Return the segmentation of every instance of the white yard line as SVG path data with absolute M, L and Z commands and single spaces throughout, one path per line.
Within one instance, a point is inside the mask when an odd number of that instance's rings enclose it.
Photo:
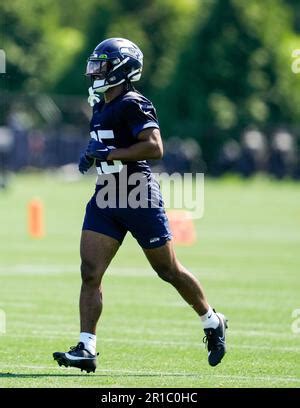
M 162 347 L 183 347 L 190 348 L 190 347 L 198 349 L 201 348 L 205 348 L 200 338 L 199 342 L 159 340 L 145 339 L 131 339 L 108 337 L 104 337 L 100 339 L 101 343 L 116 343 L 125 344 L 148 345 Z M 250 350 L 259 350 L 272 352 L 291 353 L 300 353 L 300 346 L 274 346 L 270 348 L 269 346 L 259 345 L 238 344 L 230 343 L 228 346 L 228 350 L 232 349 L 237 350 L 241 349 Z M 16 333 L 12 334 L 6 334 L 2 337 L 18 338 L 27 339 L 25 338 L 47 339 L 61 339 L 62 337 L 61 333 L 57 332 L 52 332 L 47 333 L 43 332 L 39 332 L 36 334 L 20 334 Z M 78 333 L 74 332 L 68 332 L 68 335 L 63 336 L 64 338 L 69 339 L 76 337 Z
M 0 266 L 0 276 L 5 277 L 24 275 L 29 275 L 33 276 L 38 275 L 42 276 L 47 275 L 58 275 L 69 274 L 78 275 L 78 279 L 80 279 L 80 263 L 73 265 L 18 265 Z M 108 269 L 106 273 L 107 276 L 133 277 L 150 278 L 156 278 L 155 272 L 149 268 L 140 267 L 140 268 L 133 267 L 119 268 L 113 268 Z
M 5 276 L 22 274 L 37 275 L 35 274 L 46 275 L 72 273 L 80 275 L 80 263 L 76 264 L 31 264 L 23 264 L 0 266 L 0 275 Z M 157 276 L 153 269 L 145 264 L 145 266 L 135 267 L 119 267 L 113 266 L 108 268 L 107 275 L 119 276 L 146 277 L 155 277 Z M 200 268 L 197 271 L 195 268 L 191 268 L 191 272 L 207 277 L 219 279 L 222 277 L 230 278 L 230 270 L 226 275 L 223 273 L 219 273 L 217 268 Z
M 118 331 L 119 332 L 131 334 L 158 335 L 183 336 L 187 337 L 190 332 L 192 336 L 195 329 L 199 328 L 199 337 L 202 337 L 202 329 L 199 323 L 186 325 L 186 323 L 182 324 L 182 328 L 174 328 L 173 322 L 170 320 L 162 320 L 157 320 L 158 329 L 144 326 L 140 328 L 132 328 L 119 326 Z M 42 334 L 47 333 L 51 335 L 56 332 L 57 327 L 60 325 L 66 326 L 65 321 L 57 321 L 57 317 L 54 315 L 39 315 L 37 316 L 29 322 L 25 321 L 18 321 L 18 319 L 24 319 L 24 313 L 22 314 L 13 313 L 14 322 L 11 323 L 12 325 L 10 330 L 14 331 L 14 335 L 16 335 L 19 327 L 20 328 L 26 329 L 32 333 Z M 286 332 L 271 331 L 263 329 L 259 330 L 233 329 L 229 329 L 228 333 L 230 337 L 237 337 L 242 338 L 251 337 L 264 338 L 271 337 L 280 340 L 288 340 L 294 338 L 296 339 L 296 335 L 290 333 L 290 337 L 288 337 Z M 36 329 L 39 326 L 47 320 L 47 325 L 54 328 L 54 330 L 41 331 Z M 169 325 L 171 329 L 162 330 L 160 327 Z M 268 328 L 268 324 L 260 327 Z M 153 321 L 149 319 L 149 326 Z M 9 335 L 9 330 L 6 334 Z M 179 327 L 178 320 L 177 322 L 176 322 Z
M 140 339 L 142 340 L 134 339 L 136 340 L 131 339 L 127 339 L 121 338 L 123 339 L 109 338 L 104 338 L 100 341 L 109 343 L 113 342 L 117 343 L 138 344 L 144 344 L 161 346 L 168 347 L 172 346 L 177 347 L 179 346 L 199 348 L 203 347 L 203 343 L 200 339 L 199 342 L 177 341 L 148 340 Z M 245 345 L 233 344 L 229 344 L 228 349 L 235 349 L 264 350 L 282 352 L 300 353 L 300 346 L 290 347 L 274 347 L 255 345 L 251 345 L 243 344 Z

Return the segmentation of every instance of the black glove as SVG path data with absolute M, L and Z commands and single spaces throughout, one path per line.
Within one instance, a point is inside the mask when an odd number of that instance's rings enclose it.
M 85 154 L 84 152 L 80 157 L 79 163 L 78 165 L 79 171 L 83 174 L 88 171 L 90 167 L 94 164 L 94 158 L 87 156 L 86 152 Z
M 104 144 L 94 139 L 91 139 L 89 143 L 86 151 L 86 155 L 91 158 L 96 159 L 100 161 L 106 161 L 109 154 L 112 149 L 108 147 Z

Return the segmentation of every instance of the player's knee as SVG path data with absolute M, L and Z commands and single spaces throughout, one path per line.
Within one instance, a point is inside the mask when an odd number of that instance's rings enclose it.
M 180 272 L 176 265 L 172 264 L 166 264 L 168 265 L 160 264 L 162 265 L 157 265 L 154 269 L 160 278 L 165 281 L 171 283 L 175 282 L 178 280 L 180 273 Z
M 98 286 L 100 285 L 99 276 L 96 265 L 93 264 L 89 262 L 83 260 L 81 264 L 81 274 L 82 282 L 84 285 L 91 286 Z

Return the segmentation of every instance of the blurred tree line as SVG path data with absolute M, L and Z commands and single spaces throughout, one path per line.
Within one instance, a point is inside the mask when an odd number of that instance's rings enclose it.
M 204 159 L 209 167 L 217 148 L 230 138 L 239 139 L 243 130 L 254 126 L 266 132 L 271 128 L 287 125 L 297 127 L 300 122 L 300 76 L 291 71 L 292 51 L 300 47 L 300 0 L 159 0 L 88 0 L 84 2 L 77 0 L 16 0 L 0 3 L 0 46 L 7 54 L 7 69 L 8 75 L 1 85 L 13 92 L 86 95 L 88 83 L 84 75 L 87 57 L 100 40 L 109 37 L 126 37 L 137 43 L 144 52 L 144 76 L 137 88 L 153 101 L 157 107 L 164 137 L 177 136 L 181 138 L 194 137 L 202 147 Z

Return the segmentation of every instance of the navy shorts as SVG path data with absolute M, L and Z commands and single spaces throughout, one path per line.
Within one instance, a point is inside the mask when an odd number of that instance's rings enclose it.
M 151 208 L 98 208 L 96 201 L 96 192 L 86 206 L 86 211 L 82 229 L 85 230 L 91 230 L 115 238 L 121 244 L 128 230 L 138 242 L 141 247 L 147 249 L 156 248 L 162 246 L 172 237 L 169 226 L 168 220 L 165 211 L 163 207 Z

